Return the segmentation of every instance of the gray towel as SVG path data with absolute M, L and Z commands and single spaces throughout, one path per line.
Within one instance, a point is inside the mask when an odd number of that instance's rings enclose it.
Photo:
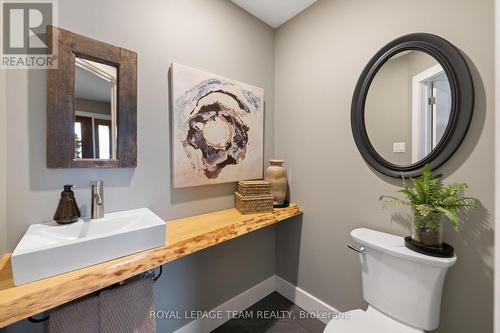
M 153 292 L 153 283 L 152 279 L 147 278 L 128 283 L 122 286 L 117 287 L 102 291 L 100 295 L 100 333 L 154 333 L 156 330 L 156 323 L 154 318 L 150 312 L 155 310 Z
M 72 333 L 76 332 L 83 333 L 99 333 L 99 301 L 97 297 L 90 297 L 76 302 L 65 305 L 50 312 L 49 332 L 54 333 Z

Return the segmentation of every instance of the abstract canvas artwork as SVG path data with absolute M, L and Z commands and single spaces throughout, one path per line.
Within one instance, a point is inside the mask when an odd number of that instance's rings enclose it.
M 173 63 L 171 68 L 172 80 L 172 140 L 173 162 L 173 184 L 174 188 L 231 182 L 241 180 L 262 178 L 263 168 L 264 112 L 264 89 L 218 76 L 182 65 Z

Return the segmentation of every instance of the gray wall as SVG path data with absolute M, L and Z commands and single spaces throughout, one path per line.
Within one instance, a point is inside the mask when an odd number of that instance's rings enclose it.
M 439 63 L 431 56 L 423 52 L 412 52 L 406 55 L 408 63 L 409 75 L 409 84 L 412 84 L 413 77 L 419 74 L 433 66 Z
M 398 189 L 398 182 L 382 176 L 369 168 L 356 149 L 350 129 L 350 106 L 352 94 L 359 75 L 373 54 L 390 41 L 404 34 L 423 31 L 438 34 L 461 48 L 470 59 L 476 90 L 476 104 L 474 117 L 469 134 L 456 154 L 439 172 L 444 174 L 446 182 L 465 181 L 470 187 L 469 193 L 481 199 L 483 206 L 467 219 L 459 233 L 446 227 L 445 240 L 455 246 L 459 261 L 448 273 L 444 289 L 440 332 L 452 333 L 491 332 L 493 321 L 493 224 L 494 130 L 493 126 L 494 104 L 494 0 L 474 1 L 463 0 L 417 1 L 383 0 L 377 1 L 321 0 L 304 12 L 277 30 L 275 62 L 275 138 L 276 156 L 285 159 L 291 175 L 291 199 L 300 203 L 305 212 L 302 225 L 286 224 L 277 227 L 277 273 L 340 310 L 359 308 L 365 305 L 362 300 L 360 266 L 357 256 L 346 249 L 350 231 L 358 227 L 366 227 L 402 235 L 407 235 L 407 227 L 392 209 L 382 210 L 378 196 Z M 439 16 L 429 15 L 429 8 Z
M 106 115 L 110 115 L 111 113 L 111 104 L 108 102 L 104 102 L 92 100 L 81 98 L 76 98 L 75 101 L 75 110 L 78 111 L 88 112 L 93 113 L 97 113 Z
M 412 123 L 413 93 L 413 77 L 437 64 L 436 60 L 425 52 L 412 52 L 407 54 L 391 59 L 379 70 L 371 84 L 367 96 L 365 110 L 365 118 L 368 135 L 373 146 L 380 155 L 390 162 L 401 165 L 408 165 L 412 163 Z M 394 142 L 405 142 L 405 153 L 393 153 Z
M 396 164 L 406 165 L 411 164 L 412 149 L 411 114 L 411 109 L 409 108 L 411 97 L 411 90 L 408 85 L 409 80 L 408 55 L 389 60 L 379 71 L 371 84 L 367 95 L 365 111 L 365 118 L 367 131 L 370 141 L 379 154 L 384 158 L 389 161 Z M 405 153 L 397 153 L 393 152 L 393 142 L 405 142 Z
M 274 33 L 272 29 L 227 0 L 158 0 L 145 2 L 112 0 L 102 1 L 60 0 L 59 5 L 59 25 L 68 30 L 136 51 L 138 55 L 138 167 L 133 169 L 89 170 L 51 170 L 45 168 L 45 76 L 43 71 L 12 70 L 7 72 L 8 174 L 7 188 L 8 198 L 8 250 L 12 250 L 31 223 L 52 219 L 63 184 L 77 184 L 76 196 L 84 214 L 88 213 L 89 193 L 88 184 L 92 179 L 101 178 L 105 184 L 106 212 L 142 207 L 148 207 L 166 220 L 232 207 L 235 184 L 228 184 L 175 190 L 171 188 L 170 172 L 168 71 L 171 62 L 177 62 L 264 88 L 266 97 L 266 122 L 265 159 L 273 157 Z M 182 309 L 205 310 L 210 309 L 274 274 L 274 228 L 268 228 L 167 265 L 156 294 L 158 309 Z M 168 332 L 186 322 L 173 320 L 159 322 L 159 331 Z M 20 323 L 11 327 L 12 331 L 26 324 Z

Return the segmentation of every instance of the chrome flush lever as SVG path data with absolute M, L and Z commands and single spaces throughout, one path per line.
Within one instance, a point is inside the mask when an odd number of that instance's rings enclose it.
M 365 247 L 361 246 L 360 245 L 359 249 L 354 246 L 350 244 L 348 244 L 347 247 L 352 250 L 360 254 L 362 254 L 366 252 L 366 251 Z

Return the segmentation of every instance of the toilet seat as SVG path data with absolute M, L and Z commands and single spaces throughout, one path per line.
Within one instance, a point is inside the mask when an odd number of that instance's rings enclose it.
M 366 311 L 359 309 L 350 311 L 345 313 L 346 318 L 342 319 L 334 319 L 329 322 L 323 333 L 367 333 L 369 332 L 378 333 L 382 332 L 387 333 L 423 333 L 424 331 L 409 326 L 395 320 L 374 309 L 370 305 Z

